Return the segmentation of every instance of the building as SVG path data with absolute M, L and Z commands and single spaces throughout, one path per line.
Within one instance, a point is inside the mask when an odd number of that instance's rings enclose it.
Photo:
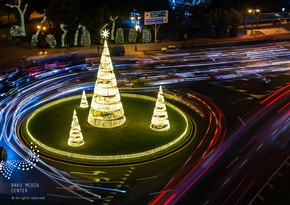
M 173 9 L 176 7 L 189 7 L 202 4 L 208 4 L 213 0 L 169 0 L 169 4 L 171 5 Z

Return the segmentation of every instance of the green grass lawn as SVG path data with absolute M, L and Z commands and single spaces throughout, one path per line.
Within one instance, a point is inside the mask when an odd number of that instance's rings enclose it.
M 27 141 L 31 141 L 25 130 L 27 127 L 33 137 L 42 143 L 50 147 L 60 150 L 79 154 L 104 156 L 105 155 L 123 155 L 144 152 L 158 147 L 171 142 L 183 133 L 186 128 L 186 119 L 178 112 L 169 106 L 167 108 L 170 124 L 170 130 L 166 131 L 155 131 L 150 128 L 151 119 L 155 105 L 155 101 L 151 100 L 123 96 L 121 99 L 123 104 L 126 118 L 126 122 L 123 126 L 111 129 L 97 128 L 91 126 L 87 122 L 89 108 L 84 109 L 79 107 L 80 99 L 74 99 L 58 103 L 39 112 L 27 123 L 23 127 L 22 132 Z M 67 144 L 74 108 L 76 110 L 84 138 L 85 144 L 80 147 L 71 147 Z M 177 147 L 186 141 L 187 137 L 185 137 L 176 144 L 164 151 L 167 152 Z M 40 147 L 40 152 L 48 152 Z M 92 98 L 88 98 L 89 103 Z M 188 132 L 188 136 L 192 128 Z

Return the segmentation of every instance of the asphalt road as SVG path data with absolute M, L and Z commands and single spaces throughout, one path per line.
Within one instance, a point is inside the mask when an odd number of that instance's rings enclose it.
M 49 191 L 47 196 L 53 200 L 59 200 L 64 194 L 68 197 L 74 197 L 78 194 L 85 195 L 89 198 L 94 198 L 97 203 L 107 203 L 116 204 L 120 203 L 127 204 L 146 204 L 157 195 L 176 172 L 183 164 L 187 160 L 186 156 L 190 155 L 194 147 L 189 147 L 169 158 L 159 160 L 151 164 L 147 163 L 135 165 L 130 165 L 122 167 L 92 167 L 78 166 L 74 165 L 72 170 L 69 164 L 67 167 L 51 162 L 62 171 L 57 172 L 62 176 L 67 176 L 66 173 L 69 173 L 80 178 L 74 180 L 74 182 L 87 183 L 90 185 L 112 188 L 126 191 L 126 194 L 120 192 L 94 189 L 93 193 L 103 195 L 103 200 L 97 200 L 97 196 L 84 194 L 84 190 L 80 190 L 72 184 L 66 184 L 58 185 L 53 182 L 53 187 L 43 187 Z M 254 107 L 268 94 L 289 82 L 289 74 L 276 74 L 268 74 L 267 77 L 271 79 L 271 83 L 267 85 L 262 84 L 259 76 L 253 76 L 241 79 L 226 79 L 221 81 L 199 82 L 190 82 L 165 87 L 174 93 L 186 96 L 189 93 L 196 92 L 201 93 L 209 97 L 221 110 L 224 114 L 227 121 L 227 128 L 231 129 L 233 125 L 238 124 L 242 127 L 244 122 L 242 119 L 245 114 Z M 18 46 L 8 46 L 9 53 L 14 57 L 9 58 L 7 54 L 8 65 L 13 59 L 29 55 L 29 52 L 33 53 L 37 53 L 38 49 L 32 49 L 24 47 L 20 49 L 20 52 L 14 53 Z M 31 172 L 32 176 L 28 177 L 29 180 L 36 176 L 42 181 L 41 172 Z M 15 99 L 15 104 L 11 103 L 11 109 L 14 110 L 19 102 Z M 30 92 L 36 92 L 31 89 L 22 96 L 30 95 Z M 19 177 L 14 181 L 20 180 L 22 176 L 18 171 Z M 77 193 L 68 194 L 71 189 Z M 7 180 L 8 188 L 12 182 Z M 52 87 L 48 81 L 47 88 Z M 87 187 L 85 190 L 89 190 L 93 187 Z M 80 203 L 76 199 L 74 203 Z M 165 66 L 161 64 L 159 68 Z M 54 87 L 56 82 L 54 78 Z M 13 115 L 7 115 L 8 118 Z M 86 179 L 86 182 L 80 181 Z M 68 201 L 64 198 L 63 201 Z

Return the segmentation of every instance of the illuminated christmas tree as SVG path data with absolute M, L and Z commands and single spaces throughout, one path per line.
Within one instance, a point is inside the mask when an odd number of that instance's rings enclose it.
M 170 124 L 168 118 L 168 114 L 167 114 L 165 102 L 163 94 L 162 87 L 160 86 L 157 99 L 155 106 L 155 107 L 151 121 L 151 126 L 150 124 L 151 129 L 153 129 L 157 131 L 162 131 L 167 130 L 170 128 Z
M 129 43 L 136 43 L 137 41 L 137 32 L 135 28 L 131 28 L 129 32 L 129 34 L 128 39 Z
M 73 147 L 77 147 L 83 145 L 84 143 L 83 136 L 81 132 L 81 127 L 80 127 L 76 111 L 74 109 L 73 117 L 71 125 L 71 127 L 68 141 L 68 145 Z
M 123 44 L 124 42 L 124 33 L 122 28 L 118 28 L 120 29 L 117 29 L 115 43 L 118 44 Z
M 142 35 L 142 42 L 145 43 L 150 43 L 152 41 L 152 37 L 150 29 L 144 28 Z
M 85 90 L 83 90 L 81 101 L 80 106 L 81 108 L 85 108 L 89 107 L 85 92 Z
M 104 45 L 101 58 L 96 81 L 94 89 L 94 93 L 92 99 L 91 106 L 88 117 L 88 123 L 95 127 L 104 128 L 112 128 L 120 126 L 124 124 L 126 120 L 120 95 L 119 90 L 117 86 L 117 81 L 115 76 L 111 59 L 108 47 L 106 38 L 109 36 L 109 32 L 105 29 L 102 33 L 102 37 L 104 38 Z

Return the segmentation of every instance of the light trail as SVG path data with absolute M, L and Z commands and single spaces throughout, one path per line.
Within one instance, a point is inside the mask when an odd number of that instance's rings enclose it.
M 3 103 L 7 102 L 2 111 L 3 118 L 0 122 L 2 131 L 0 137 L 17 155 L 23 159 L 26 159 L 26 155 L 30 152 L 20 141 L 17 136 L 19 136 L 18 129 L 28 114 L 42 105 L 60 98 L 64 95 L 69 95 L 73 93 L 80 92 L 84 89 L 91 89 L 93 86 L 89 84 L 72 87 L 68 87 L 68 89 L 62 92 L 58 91 L 66 86 L 69 86 L 70 82 L 80 78 L 80 75 L 74 74 L 69 74 L 66 76 L 56 76 L 52 79 L 47 79 L 43 81 L 39 81 L 30 85 L 19 89 L 19 91 L 13 96 L 9 96 L 9 101 L 0 101 Z M 125 193 L 126 191 L 119 189 L 96 186 L 91 186 L 84 184 L 73 182 L 76 178 L 68 174 L 58 170 L 48 164 L 42 160 L 38 158 L 38 164 L 34 167 L 53 181 L 74 195 L 86 201 L 93 202 L 93 200 L 84 195 L 73 190 L 68 189 L 66 185 L 71 185 L 78 187 L 78 191 L 81 191 L 87 195 L 90 195 L 95 198 L 101 198 L 101 196 L 87 189 L 96 190 L 101 190 L 110 192 Z

